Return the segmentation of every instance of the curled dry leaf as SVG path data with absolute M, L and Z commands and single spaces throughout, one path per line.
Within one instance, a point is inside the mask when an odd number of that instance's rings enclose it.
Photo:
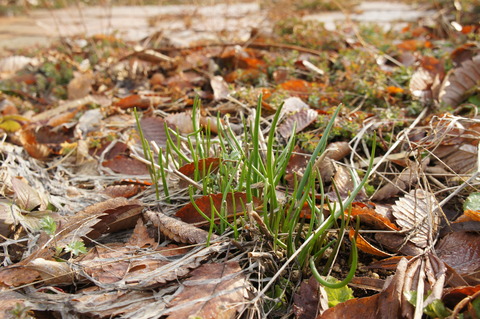
M 119 100 L 114 103 L 114 106 L 121 107 L 119 108 L 126 109 L 136 107 L 141 109 L 145 109 L 156 106 L 160 104 L 164 101 L 164 98 L 153 94 L 135 94 L 128 96 Z
M 151 212 L 153 211 L 146 211 L 145 215 L 155 226 L 160 228 L 160 230 L 164 235 L 173 240 L 177 242 L 194 244 L 203 243 L 207 242 L 209 234 L 208 232 L 186 223 L 180 220 L 169 217 L 161 213 Z M 217 238 L 217 236 L 213 234 L 210 237 L 211 241 Z
M 117 197 L 90 206 L 70 217 L 65 222 L 61 224 L 57 232 L 56 239 L 56 246 L 63 247 L 73 242 L 81 239 L 85 240 L 94 239 L 105 233 L 126 229 L 133 228 L 140 213 L 143 207 L 139 201 L 135 200 L 128 200 L 122 197 Z
M 384 230 L 390 230 L 397 231 L 400 229 L 396 225 L 391 222 L 388 218 L 381 214 L 377 213 L 375 209 L 365 204 L 358 202 L 352 204 L 352 209 L 345 211 L 345 216 L 348 216 L 349 213 L 353 220 L 358 216 L 361 222 L 373 227 L 373 229 Z
M 393 214 L 396 218 L 397 224 L 401 227 L 403 231 L 408 231 L 407 240 L 413 243 L 420 248 L 424 249 L 431 245 L 436 237 L 440 220 L 441 210 L 434 195 L 420 189 L 413 190 L 408 194 L 398 200 L 392 207 Z
M 183 112 L 169 115 L 165 118 L 165 122 L 170 126 L 176 131 L 180 132 L 182 134 L 188 134 L 194 132 L 194 128 L 192 118 L 192 113 L 188 111 L 187 112 Z M 197 122 L 197 127 L 199 127 L 199 121 L 200 115 L 198 114 L 196 118 Z
M 480 80 L 480 55 L 476 55 L 471 59 L 462 62 L 460 66 L 449 73 L 443 83 L 439 96 L 440 102 L 446 105 L 457 106 L 463 99 L 468 91 L 474 87 L 477 86 Z
M 342 159 L 349 154 L 351 150 L 347 142 L 333 142 L 328 145 L 325 150 L 323 154 L 319 157 L 315 163 L 315 167 L 319 169 L 323 182 L 330 182 L 333 176 L 337 173 L 336 180 L 335 182 L 339 183 L 336 187 L 340 186 L 339 189 L 347 192 L 353 188 L 353 183 L 350 172 L 346 167 L 341 167 L 336 165 L 333 161 L 338 161 Z

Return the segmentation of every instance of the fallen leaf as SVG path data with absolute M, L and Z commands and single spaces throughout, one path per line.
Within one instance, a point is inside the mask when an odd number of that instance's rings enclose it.
M 236 314 L 240 311 L 247 300 L 247 281 L 237 261 L 231 261 L 229 262 L 212 264 L 212 263 L 205 264 L 191 272 L 189 278 L 183 282 L 185 288 L 170 302 L 168 309 L 169 319 L 194 317 L 199 318 L 212 318 L 231 319 L 236 318 Z
M 226 194 L 225 199 L 223 194 L 214 194 L 201 197 L 195 200 L 195 205 L 189 203 L 176 212 L 175 216 L 179 217 L 183 221 L 190 224 L 207 222 L 202 215 L 200 215 L 195 207 L 196 205 L 208 218 L 212 217 L 212 209 L 215 208 L 216 214 L 220 213 L 223 205 L 225 205 L 225 213 L 228 217 L 232 217 L 235 215 L 245 213 L 246 197 L 246 193 L 237 192 L 235 193 L 230 193 Z M 255 208 L 262 202 L 258 199 L 254 198 L 253 200 Z
M 390 257 L 393 255 L 388 253 L 387 253 L 377 248 L 372 245 L 367 241 L 364 238 L 360 233 L 358 233 L 356 238 L 356 242 L 357 248 L 366 253 L 377 256 L 384 257 Z M 355 230 L 351 229 L 349 232 L 349 236 L 351 240 L 355 235 Z
M 102 166 L 110 168 L 114 172 L 119 174 L 130 175 L 136 175 L 134 176 L 143 175 L 148 175 L 149 171 L 146 164 L 135 159 L 124 155 L 118 155 L 113 158 L 114 159 L 103 161 Z
M 478 270 L 480 269 L 480 237 L 477 233 L 469 232 L 453 232 L 442 238 L 436 246 L 435 249 L 439 258 L 455 270 L 459 274 L 463 276 L 469 282 L 477 285 L 480 281 L 478 274 Z
M 228 85 L 224 79 L 220 76 L 215 76 L 211 78 L 210 83 L 214 93 L 214 100 L 216 101 L 226 99 L 229 95 L 230 93 Z
M 442 85 L 439 95 L 440 102 L 446 105 L 454 107 L 458 105 L 464 98 L 467 92 L 472 88 L 478 85 L 480 78 L 480 55 L 476 55 L 471 59 L 462 62 L 461 66 L 450 72 L 446 77 Z
M 307 282 L 303 281 L 300 286 L 300 287 L 293 297 L 293 311 L 296 319 L 312 319 L 316 318 L 318 311 L 320 299 L 320 295 L 319 292 L 320 286 L 317 280 L 312 276 Z M 329 307 L 327 304 L 325 308 Z
M 396 218 L 396 222 L 400 226 L 402 230 L 407 232 L 407 239 L 416 245 L 420 248 L 425 248 L 432 243 L 436 237 L 440 220 L 441 210 L 434 195 L 420 189 L 413 190 L 408 194 L 396 201 L 392 208 L 393 214 Z
M 212 234 L 209 237 L 209 233 L 201 229 L 186 223 L 180 220 L 169 217 L 161 213 L 157 213 L 150 211 L 146 211 L 145 216 L 157 227 L 159 227 L 160 231 L 167 237 L 177 242 L 194 244 L 203 243 L 207 242 L 208 239 L 213 240 L 217 238 L 216 234 Z

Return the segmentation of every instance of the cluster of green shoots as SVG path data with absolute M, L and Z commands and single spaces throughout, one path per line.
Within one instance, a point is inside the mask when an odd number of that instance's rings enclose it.
M 282 250 L 303 269 L 310 266 L 312 272 L 319 282 L 327 287 L 336 288 L 343 287 L 353 278 L 358 260 L 357 250 L 355 240 L 352 241 L 350 271 L 343 281 L 333 283 L 325 278 L 334 262 L 346 232 L 349 221 L 344 212 L 348 212 L 355 197 L 366 183 L 371 169 L 372 163 L 364 174 L 364 178 L 355 187 L 347 199 L 330 202 L 324 195 L 325 191 L 320 175 L 314 164 L 326 149 L 328 138 L 341 107 L 336 109 L 327 125 L 319 142 L 314 151 L 302 177 L 297 180 L 294 187 L 290 189 L 282 187 L 287 166 L 295 145 L 295 128 L 285 145 L 279 145 L 276 138 L 276 128 L 283 105 L 279 106 L 271 121 L 268 136 L 263 136 L 261 124 L 261 98 L 256 109 L 251 112 L 250 120 L 242 118 L 245 129 L 242 135 L 235 134 L 228 125 L 222 124 L 221 118 L 217 118 L 218 134 L 214 137 L 209 128 L 201 128 L 197 117 L 201 102 L 197 99 L 194 104 L 192 112 L 193 132 L 185 136 L 166 126 L 167 138 L 167 145 L 157 151 L 157 155 L 153 152 L 149 142 L 145 140 L 136 111 L 137 126 L 142 142 L 145 158 L 151 163 L 150 172 L 159 200 L 172 200 L 168 190 L 166 172 L 171 171 L 172 164 L 176 169 L 187 163 L 194 163 L 196 170 L 194 179 L 201 187 L 188 186 L 192 204 L 197 195 L 223 194 L 223 203 L 227 202 L 228 193 L 242 192 L 246 193 L 245 213 L 241 215 L 228 213 L 226 204 L 218 211 L 212 204 L 211 214 L 203 212 L 197 207 L 198 212 L 203 216 L 210 226 L 209 233 L 231 231 L 236 239 L 240 236 L 240 228 L 249 220 L 247 204 L 252 205 L 256 197 L 264 203 L 256 207 L 256 211 L 261 216 L 262 232 L 268 231 L 268 237 L 274 250 Z M 332 250 L 322 275 L 317 271 L 316 263 L 330 246 Z M 201 160 L 210 157 L 217 157 L 221 160 L 218 169 L 214 172 L 207 167 L 201 167 L 206 162 Z M 311 219 L 305 219 L 301 212 L 307 202 L 311 212 Z M 333 240 L 328 234 L 335 229 L 338 238 Z M 280 200 L 278 193 L 282 189 L 287 202 Z M 327 215 L 324 211 L 323 206 L 329 207 Z M 164 191 L 161 195 L 159 183 Z M 317 205 L 318 196 L 321 202 Z M 372 148 L 372 158 L 375 150 Z

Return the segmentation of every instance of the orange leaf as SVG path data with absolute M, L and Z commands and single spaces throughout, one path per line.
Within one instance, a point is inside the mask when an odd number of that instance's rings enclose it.
M 292 91 L 298 93 L 308 93 L 312 87 L 312 83 L 299 79 L 293 79 L 288 81 L 287 81 L 279 85 L 280 88 L 288 91 Z
M 386 89 L 386 91 L 390 94 L 399 94 L 404 93 L 404 89 L 399 87 L 392 86 L 388 86 Z
M 372 245 L 367 241 L 358 232 L 356 239 L 356 244 L 359 249 L 364 252 L 373 255 L 383 257 L 391 257 L 392 255 L 381 250 L 377 248 Z M 355 230 L 354 229 L 350 229 L 349 234 L 350 239 L 352 239 L 355 234 Z
M 417 40 L 413 39 L 411 40 L 406 40 L 398 44 L 397 47 L 402 50 L 409 51 L 415 51 L 419 48 L 423 46 L 421 42 Z
M 204 196 L 196 200 L 195 204 L 206 216 L 211 217 L 212 215 L 212 203 L 217 212 L 219 213 L 224 202 L 223 198 L 223 194 L 219 193 L 220 194 L 213 194 Z M 245 210 L 245 205 L 247 202 L 246 197 L 246 193 L 240 192 L 235 193 L 228 193 L 226 196 L 226 214 L 229 216 L 243 213 Z M 174 214 L 186 223 L 201 223 L 206 221 L 203 216 L 199 214 L 192 203 L 189 203 Z M 254 206 L 260 205 L 261 201 L 255 197 L 253 200 Z
M 143 98 L 139 95 L 138 94 L 134 94 L 121 99 L 114 104 L 114 105 L 119 107 L 123 109 L 135 107 L 145 109 L 143 108 L 148 108 L 150 105 L 150 101 L 147 99 Z
M 384 216 L 378 213 L 373 209 L 363 204 L 359 203 L 354 203 L 352 209 L 350 213 L 352 218 L 359 215 L 361 222 L 368 224 L 372 226 L 376 229 L 389 230 L 399 230 L 399 228 Z M 345 215 L 347 215 L 349 211 L 345 211 Z

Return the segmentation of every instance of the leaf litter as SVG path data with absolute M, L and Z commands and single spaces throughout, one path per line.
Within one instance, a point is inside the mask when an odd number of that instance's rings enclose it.
M 480 265 L 476 196 L 478 192 L 479 86 L 478 28 L 470 26 L 469 17 L 475 13 L 473 6 L 451 7 L 445 4 L 434 23 L 423 18 L 398 30 L 385 31 L 374 25 L 344 25 L 331 32 L 318 23 L 276 15 L 271 30 L 253 34 L 248 42 L 229 43 L 206 40 L 184 47 L 155 42 L 138 44 L 113 37 L 73 38 L 69 47 L 59 43 L 44 51 L 34 49 L 1 60 L 0 146 L 1 240 L 0 296 L 4 313 L 62 317 L 183 318 L 266 318 L 401 318 L 442 317 L 474 313 Z M 325 237 L 342 241 L 344 232 L 359 249 L 359 266 L 349 288 L 341 291 L 320 284 L 302 264 L 303 255 L 290 251 L 308 240 L 306 235 L 353 193 L 365 174 L 373 143 L 377 148 L 368 180 Z M 260 96 L 261 117 L 257 139 L 259 170 L 270 168 L 269 132 L 279 156 L 268 179 L 245 182 L 248 165 L 241 165 L 255 144 L 243 139 L 255 126 L 256 104 Z M 308 192 L 309 202 L 302 203 L 293 247 L 279 245 L 289 229 L 275 230 L 274 226 L 295 216 L 288 212 L 295 209 L 294 192 L 311 162 L 314 171 Z M 348 274 L 348 255 L 340 247 L 334 254 L 331 247 L 319 245 L 313 253 L 324 273 L 340 279 Z M 333 124 L 322 154 L 309 161 L 331 119 Z M 150 153 L 142 148 L 141 133 L 151 145 Z M 201 144 L 197 134 L 210 137 L 211 144 Z M 140 114 L 141 134 L 137 127 L 133 109 Z M 457 20 L 443 26 L 451 17 L 444 12 L 456 13 Z M 339 103 L 344 106 L 333 121 L 332 114 Z M 283 109 L 273 127 L 275 113 L 282 103 Z

